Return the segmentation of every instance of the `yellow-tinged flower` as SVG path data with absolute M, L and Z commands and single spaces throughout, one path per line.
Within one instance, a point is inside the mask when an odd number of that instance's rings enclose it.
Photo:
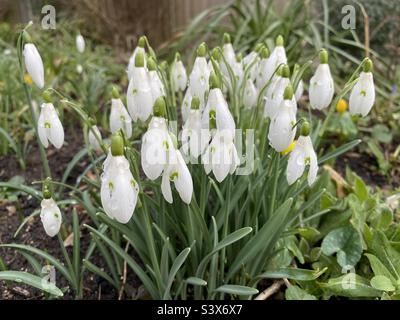
M 337 104 L 336 107 L 336 111 L 341 114 L 348 110 L 348 104 L 346 100 L 342 99 L 340 99 Z
M 31 86 L 33 82 L 32 77 L 28 74 L 26 73 L 24 76 L 24 81 L 27 85 Z
M 290 153 L 294 148 L 296 144 L 296 140 L 294 140 L 294 141 L 290 143 L 290 144 L 286 149 L 281 152 L 282 155 L 286 155 Z

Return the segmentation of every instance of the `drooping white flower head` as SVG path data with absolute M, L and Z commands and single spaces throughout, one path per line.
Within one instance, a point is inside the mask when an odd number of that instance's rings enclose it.
M 281 152 L 288 148 L 293 141 L 295 137 L 296 131 L 296 127 L 293 126 L 296 124 L 296 115 L 292 100 L 293 96 L 293 88 L 289 85 L 285 90 L 284 94 L 284 98 L 282 101 L 274 118 L 272 118 L 269 129 L 268 137 L 270 145 L 278 152 Z
M 132 216 L 135 209 L 138 197 L 139 191 L 138 185 L 133 176 L 130 170 L 128 161 L 123 154 L 123 140 L 121 136 L 117 134 L 112 136 L 111 149 L 111 155 L 106 159 L 107 163 L 104 164 L 104 171 L 101 177 L 101 188 L 100 193 L 102 205 L 105 212 L 109 217 L 116 220 L 121 223 L 127 223 Z
M 181 61 L 179 53 L 177 53 L 175 57 L 175 59 L 171 67 L 171 79 L 175 92 L 182 91 L 184 91 L 187 85 L 188 80 L 187 73 L 182 61 Z
M 97 151 L 101 150 L 101 146 L 99 140 L 100 140 L 101 142 L 102 138 L 99 128 L 98 129 L 97 125 L 92 125 L 89 130 L 88 136 L 88 140 L 90 145 L 93 150 Z
M 258 92 L 251 78 L 250 78 L 246 80 L 244 91 L 243 102 L 244 106 L 249 109 L 255 107 L 255 106 L 257 102 L 258 94 Z
M 151 91 L 152 99 L 153 99 L 152 104 L 160 97 L 165 95 L 165 91 L 164 84 L 163 84 L 159 75 L 155 61 L 150 57 L 148 60 L 147 64 L 148 70 L 148 74 Z
M 351 92 L 349 102 L 349 110 L 351 114 L 356 115 L 358 114 L 364 117 L 369 113 L 373 106 L 375 101 L 375 90 L 373 77 L 372 70 L 372 61 L 368 58 L 363 61 L 363 71 L 361 72 L 359 77 Z
M 224 59 L 223 58 L 220 64 L 221 71 L 228 79 L 229 77 L 228 65 L 231 69 L 233 69 L 236 62 L 236 55 L 231 42 L 230 35 L 226 32 L 223 37 L 224 42 L 222 50 L 222 52 Z M 227 62 L 228 66 L 226 64 Z
M 191 107 L 190 111 L 186 121 L 183 126 L 181 139 L 182 141 L 182 152 L 187 156 L 191 156 L 197 159 L 204 151 L 206 146 L 207 146 L 210 138 L 209 130 L 202 130 L 202 113 L 199 108 L 200 102 L 198 98 L 194 97 L 191 102 Z
M 62 223 L 62 217 L 61 212 L 55 201 L 50 197 L 48 198 L 44 198 L 41 202 L 41 207 L 40 218 L 46 233 L 48 236 L 53 237 L 58 234 Z
M 194 63 L 192 71 L 189 77 L 189 87 L 192 96 L 197 96 L 200 100 L 200 106 L 202 110 L 204 108 L 205 96 L 206 92 L 208 92 L 209 88 L 209 79 L 210 73 L 205 56 L 206 56 L 206 46 L 203 42 L 197 50 L 197 56 Z
M 180 197 L 185 204 L 190 204 L 192 198 L 193 190 L 193 183 L 191 175 L 183 158 L 179 150 L 175 149 L 174 145 L 172 145 L 172 149 L 169 154 L 168 163 L 163 173 L 162 180 L 161 189 L 165 200 L 170 203 L 173 203 L 173 200 L 171 186 L 172 181 Z
M 216 132 L 210 144 L 206 149 L 202 157 L 202 162 L 204 166 L 205 171 L 208 175 L 212 171 L 214 175 L 218 182 L 222 182 L 226 178 L 229 173 L 233 174 L 240 162 L 234 142 L 232 138 L 230 130 L 220 130 L 216 129 Z
M 256 49 L 247 54 L 243 59 L 243 67 L 245 72 L 247 68 L 249 68 L 248 75 L 249 73 L 249 78 L 254 82 L 255 82 L 257 77 L 260 58 L 257 53 L 261 48 L 258 44 L 256 48 Z
M 27 71 L 38 88 L 42 89 L 44 86 L 44 71 L 43 62 L 39 53 L 36 47 L 33 43 L 25 43 L 23 52 L 25 64 Z
M 306 166 L 309 166 L 308 177 L 308 183 L 310 187 L 315 181 L 317 177 L 318 167 L 318 163 L 316 153 L 315 153 L 311 139 L 309 135 L 309 127 L 308 123 L 303 123 L 301 130 L 301 133 L 298 139 L 294 148 L 290 153 L 287 168 L 286 177 L 289 185 L 293 184 L 296 181 L 302 176 L 305 170 Z
M 182 102 L 181 110 L 182 118 L 183 122 L 186 122 L 187 119 L 190 111 L 191 106 L 192 96 L 190 88 L 187 89 Z M 201 107 L 200 105 L 200 110 L 202 110 Z M 198 96 L 197 98 L 199 99 Z
M 130 138 L 132 134 L 132 120 L 124 105 L 122 101 L 119 97 L 118 93 L 115 88 L 113 91 L 113 96 L 111 104 L 110 123 L 110 129 L 112 133 L 122 129 L 127 138 Z
M 49 145 L 49 140 L 58 150 L 62 147 L 64 140 L 64 130 L 61 122 L 55 109 L 53 104 L 50 102 L 46 102 L 41 105 L 41 109 L 40 114 L 38 120 L 38 132 L 39 138 L 44 147 L 47 148 Z
M 276 45 L 274 49 L 271 54 L 270 58 L 273 64 L 273 66 L 274 72 L 280 65 L 284 64 L 287 64 L 287 60 L 286 53 L 284 46 L 284 41 L 283 37 L 280 35 L 276 38 L 275 45 Z
M 134 50 L 129 60 L 127 71 L 129 81 L 131 79 L 133 75 L 133 71 L 135 68 L 135 63 L 136 55 L 139 53 L 143 54 L 144 58 L 144 67 L 147 68 L 147 64 L 145 52 L 145 45 L 146 41 L 144 36 L 140 37 L 136 48 Z
M 274 62 L 271 58 L 268 48 L 264 47 L 261 49 L 260 56 L 260 60 L 257 67 L 256 81 L 256 85 L 258 90 L 262 90 L 265 85 L 270 81 L 275 71 L 275 66 Z
M 76 45 L 78 52 L 83 53 L 85 49 L 85 42 L 84 37 L 80 34 L 79 33 L 76 37 Z
M 302 79 L 301 78 L 296 89 L 295 94 L 295 99 L 297 103 L 301 98 L 303 94 L 304 90 L 304 84 Z
M 309 93 L 310 104 L 313 109 L 321 110 L 328 107 L 332 100 L 334 93 L 334 84 L 333 80 L 328 63 L 328 54 L 326 50 L 322 49 L 319 54 L 320 60 L 320 64 L 317 68 L 316 72 L 310 80 Z
M 290 72 L 288 65 L 282 65 L 279 69 L 277 73 L 273 78 L 265 96 L 264 116 L 273 119 L 276 115 L 283 100 L 285 88 L 290 84 L 290 78 L 289 80 Z M 292 104 L 296 115 L 297 111 L 297 106 L 296 101 L 294 95 L 291 99 Z
M 152 94 L 152 89 L 150 81 L 148 72 L 144 66 L 144 55 L 141 53 L 137 53 L 135 59 L 135 67 L 133 70 L 133 74 L 129 82 L 127 93 L 127 104 L 129 113 L 135 123 L 139 118 L 141 121 L 145 121 L 151 116 L 154 102 Z

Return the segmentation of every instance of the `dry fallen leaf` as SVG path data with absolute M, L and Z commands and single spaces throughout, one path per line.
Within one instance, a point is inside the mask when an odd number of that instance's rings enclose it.
M 336 189 L 337 195 L 339 198 L 343 198 L 345 196 L 344 187 L 348 185 L 348 184 L 345 180 L 340 174 L 340 173 L 335 170 L 330 166 L 328 165 L 324 165 L 323 167 L 329 174 L 331 178 L 335 183 L 337 188 Z

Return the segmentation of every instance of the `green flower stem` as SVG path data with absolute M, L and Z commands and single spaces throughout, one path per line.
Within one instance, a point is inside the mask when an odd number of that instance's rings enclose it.
M 274 157 L 273 162 L 270 166 L 274 165 L 275 166 L 273 183 L 272 188 L 270 203 L 269 212 L 269 214 L 270 218 L 273 214 L 275 209 L 275 202 L 276 198 L 278 181 L 279 177 L 280 165 L 280 154 L 276 152 L 274 152 Z

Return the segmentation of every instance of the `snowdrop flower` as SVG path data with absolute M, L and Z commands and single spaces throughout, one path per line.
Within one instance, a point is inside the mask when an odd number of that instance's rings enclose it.
M 44 71 L 43 62 L 41 57 L 35 45 L 29 41 L 31 36 L 26 35 L 27 43 L 25 43 L 23 53 L 25 64 L 27 71 L 38 88 L 42 89 L 44 86 Z
M 290 85 L 285 88 L 284 97 L 275 116 L 271 121 L 269 129 L 268 137 L 270 145 L 278 152 L 286 150 L 293 141 L 295 137 L 296 131 L 296 127 L 294 127 L 296 120 L 296 116 L 292 101 L 293 95 L 293 90 Z
M 223 37 L 224 44 L 223 45 L 222 52 L 224 59 L 223 58 L 221 65 L 220 63 L 221 71 L 228 79 L 230 77 L 228 69 L 229 66 L 232 70 L 236 62 L 236 57 L 231 41 L 230 35 L 226 32 Z M 228 66 L 226 64 L 227 62 Z
M 145 57 L 145 46 L 146 40 L 144 36 L 143 36 L 139 38 L 139 40 L 137 46 L 133 52 L 129 60 L 127 72 L 129 81 L 131 79 L 133 75 L 133 71 L 135 68 L 135 59 L 137 54 L 139 53 L 143 54 L 144 58 L 144 66 L 146 69 L 147 65 Z
M 256 83 L 258 90 L 261 90 L 270 80 L 273 75 L 275 71 L 274 65 L 272 60 L 271 60 L 268 48 L 264 47 L 263 47 L 261 51 L 261 58 L 259 63 L 258 64 L 258 73 L 256 77 Z
M 363 63 L 363 71 L 361 72 L 359 77 L 351 92 L 349 102 L 349 109 L 350 113 L 354 115 L 359 114 L 364 117 L 369 113 L 374 103 L 375 99 L 375 90 L 373 76 L 372 71 L 373 65 L 370 59 L 366 58 Z
M 175 60 L 173 63 L 171 67 L 171 78 L 172 82 L 175 92 L 182 91 L 184 91 L 187 85 L 188 78 L 187 77 L 187 73 L 185 68 L 180 58 L 179 52 L 178 54 L 177 52 L 175 56 Z
M 165 169 L 162 177 L 161 190 L 165 200 L 169 203 L 173 203 L 173 200 L 171 186 L 172 181 L 180 197 L 185 204 L 190 204 L 192 198 L 193 190 L 193 183 L 191 175 L 183 158 L 179 150 L 175 149 L 174 145 L 171 145 L 172 149 L 168 160 L 168 164 Z
M 43 95 L 45 102 L 41 105 L 41 109 L 40 114 L 38 120 L 38 132 L 39 138 L 44 147 L 47 148 L 49 145 L 49 140 L 58 150 L 62 147 L 64 140 L 64 130 L 61 122 L 55 109 L 53 104 L 51 102 L 50 96 L 46 90 Z
M 273 78 L 265 96 L 264 115 L 265 117 L 269 117 L 270 119 L 274 119 L 284 98 L 284 92 L 286 88 L 290 83 L 290 71 L 288 65 L 282 65 L 279 69 L 277 73 Z M 295 115 L 297 111 L 297 105 L 294 96 L 292 96 L 291 101 L 294 109 Z
M 243 59 L 243 66 L 245 71 L 248 68 L 250 68 L 248 72 L 250 78 L 253 82 L 256 81 L 258 72 L 258 68 L 260 60 L 258 53 L 260 53 L 264 46 L 262 43 L 258 43 L 255 48 L 254 51 L 252 51 L 246 55 Z
M 332 100 L 334 93 L 334 84 L 333 80 L 328 63 L 328 54 L 326 50 L 322 49 L 319 54 L 320 64 L 317 69 L 314 75 L 310 80 L 309 93 L 310 104 L 313 109 L 321 110 L 328 107 Z
M 145 121 L 151 116 L 154 102 L 152 94 L 152 90 L 150 81 L 148 73 L 144 66 L 144 55 L 140 52 L 136 54 L 135 61 L 135 67 L 133 70 L 132 76 L 129 82 L 127 93 L 127 99 L 128 111 L 132 118 L 135 123 L 139 118 L 141 121 Z
M 114 87 L 112 93 L 113 96 L 111 104 L 110 125 L 110 129 L 112 133 L 122 129 L 127 138 L 130 138 L 132 134 L 132 123 L 131 125 L 132 120 L 124 105 L 122 101 L 119 97 L 118 91 Z
M 166 110 L 165 101 L 163 97 L 159 97 L 154 104 L 154 115 L 151 120 L 147 132 L 142 136 L 141 155 L 141 160 L 142 168 L 146 176 L 151 180 L 157 179 L 162 173 L 168 161 L 170 151 L 173 149 L 173 142 L 168 132 L 167 121 L 165 118 Z
M 203 129 L 210 129 L 209 124 L 210 120 L 210 116 L 215 119 L 216 129 L 220 130 L 224 130 L 230 132 L 232 141 L 235 133 L 235 123 L 226 101 L 221 90 L 221 83 L 215 73 L 210 74 L 210 85 L 211 89 L 209 93 L 207 104 L 203 112 L 202 121 L 202 125 Z
M 80 34 L 79 33 L 76 37 L 76 45 L 78 52 L 83 53 L 85 49 L 85 41 L 82 35 Z
M 236 78 L 237 83 L 237 87 L 240 87 L 243 80 L 244 72 L 243 67 L 242 56 L 240 53 L 236 58 L 235 62 L 232 65 L 232 69 L 233 73 Z
M 78 64 L 76 68 L 77 73 L 80 74 L 83 72 L 83 68 L 81 64 Z
M 44 193 L 44 198 L 41 202 L 41 208 L 40 217 L 45 231 L 48 236 L 53 237 L 58 234 L 62 223 L 62 217 L 61 212 L 55 201 L 51 197 L 51 195 L 48 189 L 45 189 Z
M 308 122 L 304 122 L 302 126 L 300 135 L 294 148 L 290 153 L 287 168 L 286 177 L 289 185 L 293 184 L 296 181 L 303 175 L 306 166 L 309 165 L 308 178 L 308 183 L 310 187 L 315 181 L 317 177 L 318 167 L 318 163 L 316 154 L 313 147 L 311 139 L 309 135 L 309 126 Z
M 192 96 L 190 88 L 187 89 L 182 102 L 181 110 L 182 118 L 183 122 L 186 122 L 190 111 L 191 106 Z
M 199 45 L 197 50 L 197 54 L 192 71 L 189 77 L 189 87 L 191 91 L 191 96 L 197 96 L 200 100 L 200 106 L 203 110 L 204 104 L 206 91 L 207 93 L 209 89 L 209 79 L 210 73 L 205 56 L 206 56 L 206 47 L 205 42 Z
M 297 103 L 301 98 L 303 94 L 304 90 L 304 84 L 302 80 L 300 79 L 299 83 L 298 84 L 297 88 L 295 92 L 295 99 Z
M 90 129 L 89 128 L 88 139 L 89 143 L 92 148 L 97 151 L 101 150 L 101 146 L 99 140 L 101 141 L 102 137 L 100 132 L 97 126 L 96 125 L 92 125 Z
M 102 206 L 106 214 L 111 218 L 116 220 L 121 223 L 127 223 L 132 216 L 135 209 L 138 197 L 139 191 L 138 185 L 133 176 L 130 170 L 128 161 L 125 157 L 123 151 L 124 146 L 122 137 L 118 134 L 114 134 L 111 141 L 111 155 L 106 166 L 104 166 L 104 171 L 101 178 L 101 186 L 100 193 Z
M 206 174 L 213 173 L 218 182 L 222 182 L 226 178 L 229 173 L 233 174 L 240 162 L 235 145 L 229 130 L 216 130 L 216 133 L 213 138 L 210 144 L 202 157 L 202 161 Z
M 203 152 L 205 148 L 208 144 L 210 138 L 208 130 L 202 130 L 202 113 L 199 108 L 200 102 L 198 98 L 194 97 L 191 102 L 191 108 L 187 119 L 183 126 L 181 139 L 182 141 L 182 150 L 186 157 L 190 155 L 197 159 Z
M 272 65 L 273 72 L 282 64 L 287 64 L 287 59 L 285 50 L 284 45 L 284 40 L 283 38 L 280 34 L 276 39 L 275 43 L 276 45 L 274 49 L 271 54 L 270 58 Z
M 153 97 L 153 105 L 157 98 L 165 95 L 165 91 L 164 86 L 157 71 L 155 61 L 151 58 L 149 58 L 147 63 L 148 69 L 148 74 L 151 91 L 152 99 Z
M 243 102 L 244 106 L 249 109 L 255 107 L 256 103 L 257 103 L 258 93 L 256 88 L 251 78 L 250 78 L 246 80 L 244 91 Z

